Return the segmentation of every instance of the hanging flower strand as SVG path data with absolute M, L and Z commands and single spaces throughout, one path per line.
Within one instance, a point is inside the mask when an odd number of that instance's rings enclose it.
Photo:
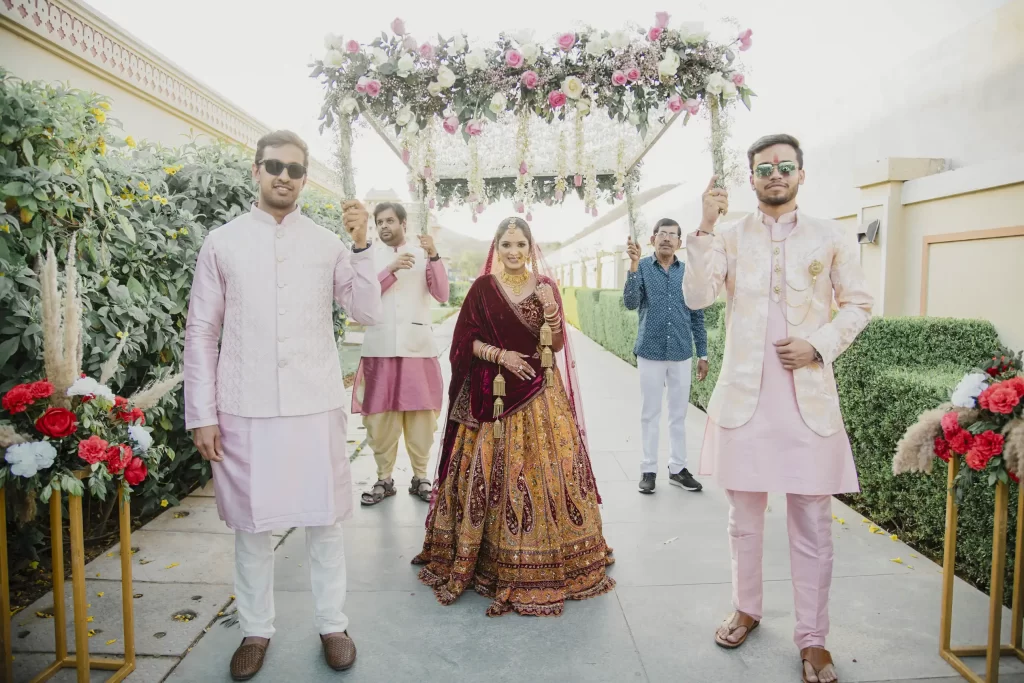
M 556 161 L 557 165 L 557 178 L 555 184 L 554 201 L 559 202 L 563 200 L 565 192 L 567 188 L 567 176 L 568 172 L 567 159 L 566 136 L 564 127 L 560 127 L 558 141 L 557 157 Z
M 625 178 L 625 138 L 620 136 L 617 148 L 617 155 L 615 181 L 615 196 L 616 200 L 622 200 L 624 196 Z
M 425 196 L 427 205 L 430 210 L 436 208 L 437 187 L 437 177 L 435 172 L 436 158 L 434 141 L 431 127 L 427 127 L 422 134 L 424 141 L 424 156 L 423 177 L 425 185 Z

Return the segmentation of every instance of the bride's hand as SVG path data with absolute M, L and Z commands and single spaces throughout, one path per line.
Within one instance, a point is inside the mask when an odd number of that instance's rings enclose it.
M 506 351 L 500 364 L 521 380 L 526 380 L 531 379 L 536 376 L 536 372 L 523 356 L 517 352 L 513 351 Z
M 557 306 L 552 289 L 547 283 L 538 283 L 536 287 L 536 293 L 541 301 L 546 313 L 553 313 L 557 311 Z

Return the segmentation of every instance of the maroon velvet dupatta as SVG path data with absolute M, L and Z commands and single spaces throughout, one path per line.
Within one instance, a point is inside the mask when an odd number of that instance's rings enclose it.
M 472 426 L 495 421 L 493 410 L 494 403 L 493 382 L 499 368 L 496 364 L 484 362 L 472 353 L 475 339 L 503 349 L 519 352 L 530 364 L 536 373 L 532 379 L 523 381 L 506 371 L 502 371 L 506 384 L 502 417 L 510 415 L 527 404 L 545 389 L 544 369 L 540 366 L 539 323 L 536 330 L 524 320 L 517 306 L 508 298 L 495 276 L 488 274 L 477 279 L 467 293 L 457 321 L 450 350 L 451 377 L 447 418 L 439 459 L 435 495 L 444 481 L 460 424 L 466 423 Z M 574 395 L 570 397 L 570 404 L 591 486 L 597 491 L 588 455 L 583 423 L 573 400 L 579 388 L 568 382 Z M 551 286 L 560 310 L 562 305 L 557 283 L 541 275 L 538 280 Z

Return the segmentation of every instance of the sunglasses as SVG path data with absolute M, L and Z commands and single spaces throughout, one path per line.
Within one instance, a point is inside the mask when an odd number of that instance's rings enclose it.
M 754 170 L 757 177 L 762 178 L 770 178 L 777 166 L 779 172 L 783 177 L 787 177 L 795 173 L 798 169 L 797 163 L 792 161 L 785 161 L 775 164 L 766 162 L 757 165 Z
M 267 159 L 259 162 L 270 175 L 275 176 L 280 176 L 287 168 L 288 176 L 292 179 L 297 180 L 303 178 L 306 174 L 307 170 L 305 166 L 299 163 L 292 163 L 286 164 L 280 160 L 272 159 Z

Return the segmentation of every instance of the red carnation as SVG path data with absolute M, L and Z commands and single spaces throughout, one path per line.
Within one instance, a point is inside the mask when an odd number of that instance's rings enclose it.
M 962 454 L 968 453 L 972 448 L 974 440 L 974 436 L 968 431 L 964 429 L 960 430 L 947 437 L 952 450 L 957 453 Z
M 957 412 L 953 411 L 946 413 L 941 420 L 941 424 L 944 436 L 948 439 L 954 434 L 961 430 L 959 423 L 959 417 Z
M 965 455 L 965 461 L 970 468 L 976 471 L 981 471 L 985 469 L 992 458 L 991 456 L 973 449 L 972 449 Z
M 42 380 L 28 385 L 34 399 L 41 399 L 50 397 L 53 394 L 54 390 L 53 384 L 46 380 Z
M 1021 483 L 1019 477 L 1013 472 L 1008 470 L 1007 473 L 1010 479 L 1015 483 L 1019 485 Z
M 145 424 L 145 417 L 143 411 L 138 408 L 134 408 L 129 411 L 119 411 L 115 413 L 116 417 L 126 423 L 133 424 L 138 420 L 138 424 Z
M 35 423 L 36 429 L 41 433 L 51 438 L 64 438 L 71 435 L 77 431 L 77 418 L 74 413 L 66 409 L 58 407 L 50 407 L 46 411 Z
M 22 384 L 14 387 L 5 394 L 0 402 L 5 410 L 12 414 L 16 414 L 24 412 L 28 406 L 33 404 L 35 399 L 30 385 Z
M 94 434 L 87 439 L 79 443 L 78 450 L 79 457 L 91 465 L 101 461 L 106 460 L 109 443 Z
M 1024 398 L 1024 376 L 1018 376 L 1001 383 L 1004 385 L 1012 388 L 1015 390 L 1019 398 Z
M 948 463 L 951 457 L 951 451 L 949 443 L 943 437 L 936 437 L 934 443 L 934 452 L 937 457 Z
M 133 457 L 124 470 L 124 478 L 130 485 L 134 486 L 140 484 L 146 478 L 148 471 L 146 466 L 142 459 L 138 457 Z
M 128 405 L 128 400 L 124 398 L 119 396 L 115 396 L 114 403 L 114 408 L 120 408 L 124 407 Z
M 990 459 L 990 458 L 998 456 L 1002 453 L 1004 445 L 1004 436 L 993 431 L 989 430 L 976 436 L 973 443 L 972 450 Z
M 998 367 L 991 367 L 986 370 L 986 371 L 989 375 L 993 377 L 997 376 L 1000 372 Z
M 120 474 L 132 460 L 133 456 L 133 452 L 130 446 L 123 444 L 109 447 L 106 452 L 106 465 L 109 472 L 114 475 Z
M 1017 385 L 1009 382 L 1001 382 L 990 387 L 981 393 L 978 398 L 978 404 L 982 409 L 999 414 L 1011 414 L 1023 398 L 1019 393 Z

